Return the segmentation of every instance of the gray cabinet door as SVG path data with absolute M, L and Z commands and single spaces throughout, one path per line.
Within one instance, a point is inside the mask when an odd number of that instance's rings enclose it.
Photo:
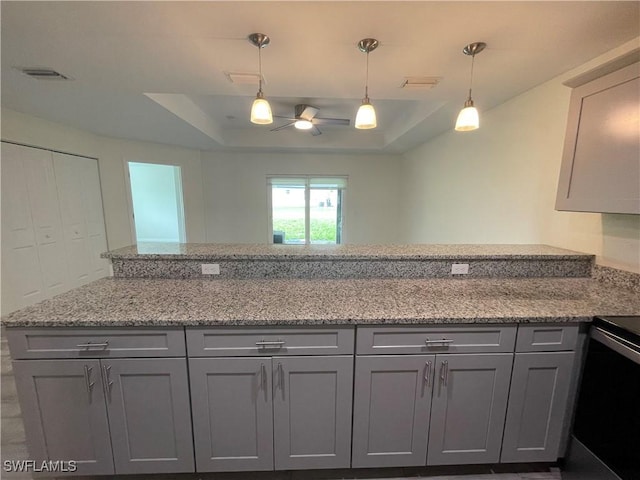
M 274 430 L 275 466 L 276 470 L 298 469 L 350 468 L 351 441 L 353 356 L 319 356 L 317 357 L 273 357 L 274 390 Z
M 353 467 L 423 466 L 426 462 L 428 432 L 431 404 L 435 355 L 413 355 L 411 356 L 360 356 L 356 358 L 356 366 L 354 395 L 353 440 Z
M 427 461 L 427 465 L 466 464 L 497 463 L 499 461 L 513 359 L 513 354 L 467 354 L 463 355 L 436 355 L 436 384 L 434 389 Z
M 28 447 L 31 458 L 37 461 L 48 460 L 75 460 L 77 465 L 76 475 L 90 475 L 113 474 L 114 469 L 103 387 L 100 377 L 100 364 L 98 360 L 29 360 L 13 362 L 16 383 L 25 426 Z
M 273 421 L 271 375 L 271 358 L 197 358 L 189 360 L 196 466 L 197 472 L 220 471 L 256 471 L 273 469 Z
M 186 360 L 182 358 L 157 358 L 153 359 L 101 359 L 103 380 L 107 394 L 107 407 L 112 441 L 115 469 L 117 474 L 194 472 L 193 446 Z
M 574 356 L 574 352 L 558 352 L 556 353 L 530 353 L 516 354 L 515 358 L 508 410 L 505 428 L 501 462 L 553 462 L 557 460 L 568 396 Z

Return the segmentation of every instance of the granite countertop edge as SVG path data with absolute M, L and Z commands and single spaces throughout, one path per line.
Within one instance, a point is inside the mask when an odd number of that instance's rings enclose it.
M 375 326 L 408 325 L 457 325 L 508 324 L 553 323 L 587 323 L 593 321 L 593 316 L 578 315 L 574 316 L 541 317 L 517 317 L 513 316 L 472 318 L 418 318 L 350 319 L 346 318 L 328 319 L 279 319 L 275 320 L 257 319 L 233 319 L 173 320 L 169 319 L 93 320 L 19 320 L 1 323 L 8 328 L 45 328 L 58 327 L 91 328 L 101 327 L 106 328 L 120 328 L 143 327 L 151 328 L 176 327 L 213 327 L 236 326 L 263 327 L 286 326 L 294 327 L 315 326 Z

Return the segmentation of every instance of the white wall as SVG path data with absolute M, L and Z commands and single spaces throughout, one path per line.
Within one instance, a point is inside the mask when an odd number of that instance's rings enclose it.
M 207 212 L 206 225 L 207 241 L 219 243 L 264 243 L 268 240 L 267 175 L 289 174 L 330 176 L 335 175 L 345 175 L 349 177 L 346 191 L 344 243 L 397 243 L 401 239 L 398 213 L 400 209 L 399 198 L 400 156 L 289 153 L 275 154 L 203 152 L 203 168 L 205 207 Z
M 627 215 L 563 212 L 554 211 L 557 182 L 561 160 L 571 90 L 561 83 L 638 47 L 637 39 L 522 94 L 489 111 L 481 112 L 481 129 L 471 132 L 447 132 L 404 155 L 403 164 L 403 202 L 407 207 L 403 220 L 407 243 L 543 243 L 584 252 L 596 254 L 598 263 L 640 273 L 640 215 Z M 481 93 L 477 92 L 476 104 L 481 105 Z
M 345 221 L 345 241 L 349 243 L 393 243 L 399 241 L 399 202 L 400 156 L 382 155 L 325 155 L 297 153 L 272 154 L 203 152 L 157 144 L 116 139 L 93 134 L 2 108 L 2 139 L 35 146 L 98 158 L 99 162 L 108 246 L 111 250 L 135 243 L 132 233 L 126 165 L 127 161 L 158 163 L 182 166 L 186 234 L 189 242 L 265 243 L 267 239 L 267 201 L 266 178 L 267 174 L 301 174 L 348 175 Z
M 135 243 L 132 234 L 130 210 L 128 200 L 128 181 L 125 176 L 126 168 L 125 161 L 132 161 L 171 164 L 182 166 L 185 210 L 185 226 L 189 242 L 205 242 L 205 238 L 200 151 L 143 142 L 129 141 L 100 136 L 52 122 L 2 108 L 2 140 L 10 141 L 55 150 L 98 158 L 99 164 L 108 246 L 110 250 Z

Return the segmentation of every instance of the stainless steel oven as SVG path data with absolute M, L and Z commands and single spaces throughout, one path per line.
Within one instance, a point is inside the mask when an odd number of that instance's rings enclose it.
M 590 338 L 576 410 L 573 434 L 577 444 L 601 463 L 600 467 L 589 467 L 584 471 L 593 472 L 598 468 L 602 468 L 602 474 L 590 478 L 619 478 L 625 480 L 640 480 L 640 317 L 603 317 L 595 320 L 590 332 Z

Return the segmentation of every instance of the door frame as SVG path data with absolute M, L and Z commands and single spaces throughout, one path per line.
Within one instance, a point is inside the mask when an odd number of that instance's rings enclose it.
M 173 162 L 168 162 L 160 160 L 156 160 L 152 161 L 143 159 L 138 159 L 134 160 L 123 158 L 125 178 L 128 214 L 128 218 L 129 222 L 133 245 L 137 244 L 137 237 L 134 214 L 132 194 L 132 189 L 129 165 L 131 163 L 142 163 L 154 165 L 171 166 L 178 168 L 178 178 L 176 182 L 176 190 L 180 191 L 177 200 L 178 206 L 182 214 L 178 217 L 179 229 L 179 243 L 187 243 L 187 233 L 186 228 L 187 222 L 186 218 L 187 214 L 184 207 L 184 198 L 183 165 Z

